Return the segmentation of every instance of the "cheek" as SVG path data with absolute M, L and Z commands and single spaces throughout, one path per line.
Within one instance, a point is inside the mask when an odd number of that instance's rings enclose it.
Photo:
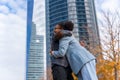
M 61 31 L 58 29 L 55 30 L 56 33 Z
M 53 31 L 56 33 L 59 31 L 57 29 Z

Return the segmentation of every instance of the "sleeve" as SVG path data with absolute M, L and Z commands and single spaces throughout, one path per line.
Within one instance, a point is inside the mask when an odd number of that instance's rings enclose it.
M 51 46 L 51 50 L 53 50 L 54 40 L 53 42 L 53 38 L 52 36 Z
M 55 40 L 54 35 L 52 35 L 51 44 L 51 50 L 54 50 Z
M 57 58 L 60 57 L 64 57 L 67 51 L 69 44 L 69 39 L 62 38 L 59 43 L 59 50 L 57 51 L 53 51 L 53 54 L 52 55 Z

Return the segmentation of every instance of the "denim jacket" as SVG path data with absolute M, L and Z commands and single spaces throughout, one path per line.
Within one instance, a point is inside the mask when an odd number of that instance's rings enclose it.
M 72 70 L 75 74 L 79 74 L 78 73 L 84 65 L 90 61 L 95 59 L 95 58 L 90 52 L 80 45 L 78 41 L 72 36 L 70 37 L 62 37 L 64 38 L 60 39 L 59 46 L 59 50 L 55 51 L 53 51 L 53 56 L 57 58 L 62 57 L 64 57 L 66 55 L 67 58 L 69 63 Z

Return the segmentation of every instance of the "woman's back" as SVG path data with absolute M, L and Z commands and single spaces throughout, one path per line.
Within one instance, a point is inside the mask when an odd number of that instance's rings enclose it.
M 65 40 L 63 41 L 68 43 L 68 48 L 66 54 L 67 57 L 72 69 L 74 72 L 74 73 L 78 73 L 78 72 L 83 66 L 85 64 L 90 61 L 95 59 L 95 58 L 90 52 L 80 45 L 78 41 L 72 36 L 73 37 L 65 37 L 59 41 Z

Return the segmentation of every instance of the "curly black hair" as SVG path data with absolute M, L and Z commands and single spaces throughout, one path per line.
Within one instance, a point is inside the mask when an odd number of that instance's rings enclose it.
M 74 25 L 72 22 L 73 21 L 66 21 L 58 23 L 59 27 L 60 25 L 62 29 L 63 28 L 65 30 L 73 31 Z

